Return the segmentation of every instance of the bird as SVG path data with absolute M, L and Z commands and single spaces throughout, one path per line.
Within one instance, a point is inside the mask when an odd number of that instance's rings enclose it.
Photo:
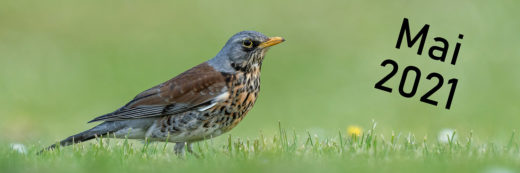
M 262 64 L 265 54 L 270 47 L 286 41 L 281 37 L 268 37 L 258 31 L 242 31 L 233 35 L 219 52 L 212 58 L 162 83 L 140 93 L 125 105 L 110 113 L 95 118 L 87 123 L 103 122 L 90 129 L 71 136 L 44 149 L 39 153 L 55 149 L 58 146 L 66 146 L 86 141 L 100 137 L 107 137 L 144 140 L 154 142 L 166 142 L 175 143 L 174 152 L 178 155 L 184 155 L 186 150 L 190 153 L 196 154 L 192 150 L 193 143 L 213 138 L 228 132 L 235 127 L 253 107 L 260 91 L 260 77 Z

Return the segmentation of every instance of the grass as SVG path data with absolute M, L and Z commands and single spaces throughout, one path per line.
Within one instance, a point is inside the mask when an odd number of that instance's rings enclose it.
M 457 138 L 455 133 L 448 136 L 449 141 L 443 142 L 425 137 L 417 137 L 412 133 L 381 133 L 376 130 L 376 123 L 373 123 L 370 129 L 359 135 L 354 134 L 350 135 L 342 131 L 338 132 L 337 136 L 326 137 L 314 135 L 309 132 L 301 133 L 283 128 L 279 123 L 279 133 L 268 135 L 261 134 L 254 138 L 239 138 L 228 135 L 194 144 L 194 150 L 201 156 L 197 157 L 188 153 L 183 157 L 177 157 L 173 151 L 173 145 L 168 143 L 140 143 L 123 139 L 97 139 L 92 142 L 59 148 L 39 155 L 34 154 L 44 146 L 40 145 L 30 145 L 26 154 L 20 153 L 3 145 L 0 152 L 0 172 L 88 172 L 93 169 L 109 172 L 140 172 L 149 170 L 163 172 L 183 172 L 187 171 L 200 172 L 204 171 L 227 172 L 269 172 L 273 171 L 282 172 L 316 172 L 320 171 L 331 172 L 357 171 L 398 172 L 436 172 L 440 171 L 475 172 L 513 171 L 520 169 L 520 149 L 515 131 L 508 140 L 495 142 L 487 141 L 477 141 L 472 132 L 462 138 Z
M 517 128 L 520 121 L 518 66 L 520 59 L 518 32 L 519 0 L 488 1 L 484 0 L 392 1 L 312 1 L 290 0 L 238 1 L 234 0 L 158 1 L 97 0 L 87 1 L 76 0 L 64 1 L 0 0 L 0 172 L 140 172 L 149 171 L 172 172 L 374 172 L 513 172 L 519 170 L 518 134 L 510 131 Z M 190 155 L 181 160 L 173 154 L 173 145 L 162 143 L 143 144 L 137 141 L 106 139 L 88 142 L 37 156 L 36 152 L 50 143 L 94 126 L 86 123 L 94 117 L 113 111 L 126 103 L 138 93 L 164 81 L 214 56 L 231 35 L 242 30 L 257 30 L 269 36 L 283 36 L 287 41 L 270 49 L 262 66 L 262 90 L 255 106 L 235 129 L 225 135 L 198 144 L 195 149 L 204 156 L 198 159 Z M 374 89 L 374 85 L 391 70 L 380 66 L 382 61 L 390 58 L 399 63 L 399 67 L 417 66 L 423 73 L 416 96 L 404 99 L 397 91 L 401 71 L 384 85 L 394 88 L 393 94 Z M 418 56 L 415 48 L 394 48 L 400 27 L 404 17 L 409 18 L 411 30 L 416 31 L 425 24 L 430 24 L 430 29 L 423 54 Z M 435 86 L 436 82 L 423 79 L 430 71 L 442 74 L 445 79 L 456 78 L 460 80 L 450 111 L 443 108 L 450 87 L 443 87 L 431 97 L 440 102 L 438 107 L 420 102 L 420 96 Z M 462 45 L 456 66 L 431 60 L 427 55 L 428 47 L 440 44 L 432 39 L 438 36 L 447 39 L 450 44 L 448 55 L 452 55 L 454 45 L 458 42 Z M 345 132 L 346 126 L 368 124 L 373 118 L 379 122 L 376 130 L 371 126 L 357 137 Z M 436 134 L 446 128 L 458 130 L 447 142 L 439 142 Z M 14 143 L 27 145 L 27 154 L 19 154 L 9 146 Z M 282 121 L 285 128 L 277 126 L 276 121 Z M 458 34 L 464 34 L 464 39 L 457 39 Z

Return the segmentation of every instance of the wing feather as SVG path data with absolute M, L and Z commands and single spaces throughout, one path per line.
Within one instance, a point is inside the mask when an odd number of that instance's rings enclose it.
M 203 63 L 161 84 L 151 88 L 139 94 L 132 100 L 124 106 L 114 112 L 100 116 L 89 122 L 102 121 L 114 121 L 128 119 L 144 118 L 169 115 L 181 113 L 187 111 L 193 110 L 200 107 L 206 107 L 216 101 L 222 101 L 223 99 L 217 97 L 229 91 L 223 74 L 215 70 L 207 63 Z

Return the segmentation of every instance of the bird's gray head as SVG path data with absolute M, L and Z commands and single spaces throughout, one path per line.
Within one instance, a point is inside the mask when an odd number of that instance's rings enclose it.
M 265 53 L 269 47 L 280 43 L 286 41 L 281 37 L 268 37 L 259 32 L 253 31 L 242 31 L 232 36 L 218 54 L 212 59 L 208 63 L 218 70 L 223 72 L 240 71 L 245 71 L 250 70 L 254 65 L 261 66 Z

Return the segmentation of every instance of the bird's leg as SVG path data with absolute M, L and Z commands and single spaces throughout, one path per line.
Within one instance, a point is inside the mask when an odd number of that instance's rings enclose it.
M 185 142 L 177 142 L 174 147 L 174 151 L 176 155 L 181 156 L 183 156 L 185 152 L 184 147 L 185 149 Z
M 200 158 L 200 155 L 194 152 L 193 149 L 193 143 L 189 142 L 187 144 L 188 149 L 187 147 L 188 152 L 198 158 Z

